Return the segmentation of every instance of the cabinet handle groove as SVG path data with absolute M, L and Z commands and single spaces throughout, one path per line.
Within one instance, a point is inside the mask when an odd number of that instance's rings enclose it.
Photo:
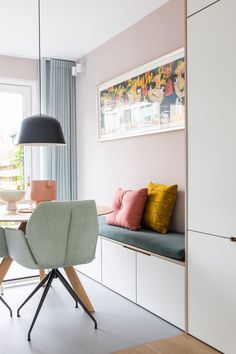
M 235 242 L 236 242 L 236 237 L 230 237 L 230 241 Z
M 141 251 L 138 250 L 127 246 L 123 245 L 123 247 L 130 250 L 135 251 L 142 254 L 149 256 L 151 256 L 151 254 Z

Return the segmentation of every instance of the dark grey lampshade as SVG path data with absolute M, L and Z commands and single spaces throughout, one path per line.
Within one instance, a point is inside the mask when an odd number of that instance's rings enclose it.
M 47 145 L 62 145 L 66 144 L 61 126 L 61 125 L 57 119 L 42 114 L 39 114 L 26 118 L 22 121 L 17 143 L 19 145 L 36 145 L 40 146 Z

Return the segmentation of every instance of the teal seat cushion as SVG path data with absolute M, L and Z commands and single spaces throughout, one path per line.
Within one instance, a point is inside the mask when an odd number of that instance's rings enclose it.
M 154 253 L 170 258 L 181 261 L 185 261 L 185 237 L 183 233 L 171 232 L 164 235 L 151 230 L 145 229 L 143 228 L 138 231 L 131 231 L 122 227 L 107 225 L 105 217 L 99 217 L 99 235 L 104 237 L 130 245 Z

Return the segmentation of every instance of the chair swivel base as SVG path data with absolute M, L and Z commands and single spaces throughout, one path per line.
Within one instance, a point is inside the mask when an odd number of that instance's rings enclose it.
M 9 309 L 10 313 L 10 317 L 12 317 L 12 309 L 10 307 L 0 295 L 0 301 Z
M 97 322 L 93 315 L 90 312 L 83 303 L 82 301 L 62 274 L 60 272 L 58 269 L 52 269 L 44 278 L 27 298 L 18 309 L 17 312 L 17 316 L 20 317 L 20 310 L 41 287 L 46 283 L 43 293 L 38 306 L 34 317 L 29 330 L 28 333 L 28 341 L 32 340 L 31 339 L 31 333 L 38 316 L 40 311 L 48 292 L 53 280 L 53 279 L 57 278 L 59 279 L 75 301 L 76 303 L 76 309 L 78 306 L 78 302 L 88 315 L 93 321 L 95 325 L 95 329 L 97 329 Z

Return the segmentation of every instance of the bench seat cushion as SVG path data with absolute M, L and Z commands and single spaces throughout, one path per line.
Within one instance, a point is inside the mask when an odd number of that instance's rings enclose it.
M 104 217 L 99 217 L 99 235 L 117 241 L 154 253 L 170 258 L 175 259 L 180 261 L 184 261 L 185 257 L 185 238 L 183 233 L 169 232 L 164 235 L 151 230 L 145 229 L 143 228 L 138 231 L 131 231 L 122 227 L 107 225 Z

